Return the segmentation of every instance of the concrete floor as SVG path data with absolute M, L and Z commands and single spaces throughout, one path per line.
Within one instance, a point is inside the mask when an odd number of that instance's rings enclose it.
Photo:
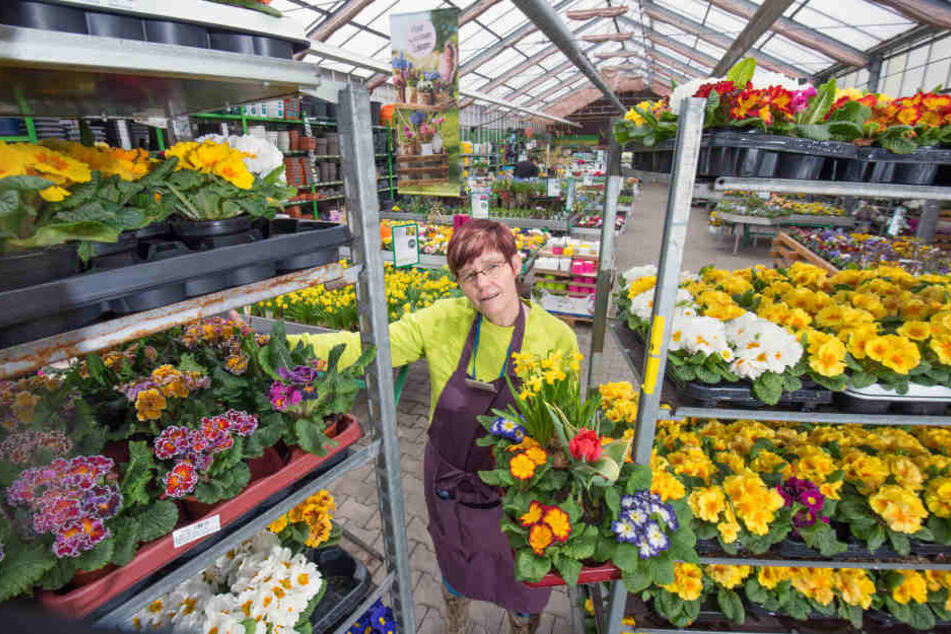
M 407 537 L 413 574 L 415 612 L 418 631 L 422 634 L 437 634 L 445 631 L 445 611 L 440 588 L 440 575 L 426 526 L 427 522 L 422 481 L 422 460 L 428 424 L 429 392 L 427 371 L 422 360 L 412 366 L 410 376 L 398 407 L 398 427 Z M 626 230 L 618 239 L 615 270 L 621 272 L 633 266 L 657 262 L 659 258 L 667 195 L 666 185 L 648 184 L 643 187 Z M 338 504 L 336 519 L 349 533 L 378 551 L 383 549 L 376 484 L 372 468 L 368 465 L 338 482 L 330 489 Z M 695 206 L 691 211 L 682 269 L 695 272 L 708 263 L 723 268 L 737 268 L 759 263 L 769 264 L 768 245 L 741 248 L 737 256 L 731 256 L 733 238 L 711 233 L 707 224 L 707 212 Z M 539 634 L 566 634 L 570 632 L 570 607 L 565 589 L 556 589 L 542 618 Z M 477 602 L 472 605 L 468 634 L 492 634 L 508 632 L 504 611 L 491 604 Z M 633 376 L 613 337 L 607 335 L 599 382 L 633 380 Z M 382 564 L 345 539 L 343 546 L 365 561 L 377 581 L 385 575 Z M 582 353 L 587 353 L 590 347 L 591 327 L 579 324 L 576 329 Z M 366 404 L 358 404 L 357 415 L 366 418 Z

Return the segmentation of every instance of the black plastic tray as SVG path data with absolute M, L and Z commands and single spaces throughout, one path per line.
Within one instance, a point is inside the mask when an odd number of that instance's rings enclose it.
M 341 548 L 335 546 L 310 552 L 309 558 L 316 563 L 327 586 L 326 592 L 311 616 L 314 634 L 333 632 L 346 619 L 353 617 L 353 612 L 372 590 L 373 586 L 372 578 L 364 564 Z
M 706 407 L 715 407 L 721 403 L 746 408 L 762 409 L 768 407 L 754 396 L 749 382 L 744 381 L 734 384 L 726 383 L 712 386 L 695 380 L 681 385 L 673 380 L 672 374 L 668 370 L 663 391 L 673 390 L 681 401 L 686 401 Z M 776 405 L 803 411 L 810 411 L 821 405 L 832 403 L 832 391 L 804 380 L 804 387 L 794 392 L 785 392 Z M 640 334 L 628 329 L 625 323 L 617 322 L 612 325 L 625 353 L 629 356 L 635 367 L 642 367 L 645 354 L 645 346 Z
M 220 50 L 252 55 L 291 59 L 294 53 L 305 50 L 307 44 L 265 35 L 250 35 L 224 27 L 216 27 L 210 34 L 208 27 L 174 19 L 150 19 L 123 13 L 95 10 L 86 11 L 81 8 L 40 0 L 3 0 L 0 4 L 0 23 L 39 29 L 139 40 L 200 48 Z
M 903 396 L 896 394 L 892 400 L 865 398 L 858 394 L 849 393 L 848 391 L 834 394 L 835 403 L 844 410 L 862 414 L 884 414 L 888 413 L 910 415 L 929 415 L 938 416 L 943 415 L 951 411 L 951 402 L 943 402 L 932 400 L 916 400 L 912 397 Z
M 951 149 L 934 147 L 922 147 L 909 154 L 896 154 L 883 148 L 859 148 L 855 160 L 843 161 L 839 180 L 893 184 L 927 185 L 951 185 Z
M 296 223 L 297 232 L 278 235 L 249 243 L 200 251 L 175 250 L 167 259 L 143 262 L 128 266 L 76 275 L 33 286 L 0 292 L 0 341 L 6 346 L 31 339 L 34 335 L 17 335 L 16 331 L 24 325 L 42 319 L 57 318 L 95 306 L 123 305 L 121 312 L 134 312 L 163 305 L 228 287 L 237 286 L 273 276 L 277 270 L 284 272 L 329 263 L 336 259 L 338 246 L 349 243 L 351 236 L 347 226 L 333 223 Z M 78 327 L 75 323 L 63 323 L 57 333 Z M 48 337 L 57 332 L 44 332 Z

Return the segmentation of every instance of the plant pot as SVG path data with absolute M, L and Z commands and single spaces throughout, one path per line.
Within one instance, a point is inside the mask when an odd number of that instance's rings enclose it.
M 190 249 L 201 250 L 246 243 L 254 241 L 251 216 L 243 215 L 237 217 L 219 220 L 193 221 L 185 221 L 171 222 L 172 233 L 185 242 Z
M 250 482 L 254 482 L 277 472 L 285 466 L 286 460 L 281 455 L 275 447 L 267 447 L 264 451 L 263 455 L 257 458 L 253 458 L 248 461 L 248 466 L 251 474 L 250 478 Z
M 146 39 L 150 42 L 170 44 L 201 48 L 209 48 L 209 38 L 208 29 L 198 25 L 159 20 L 145 20 Z
M 75 245 L 62 245 L 53 247 L 11 253 L 0 255 L 0 292 L 24 287 L 33 286 L 79 273 L 82 268 Z
M 89 269 L 102 270 L 127 266 L 136 263 L 140 259 L 137 251 L 138 239 L 134 230 L 121 233 L 117 242 L 113 243 L 93 243 L 93 256 L 88 263 Z
M 69 583 L 69 588 L 78 588 L 89 584 L 103 578 L 114 570 L 119 566 L 110 563 L 96 570 L 90 571 L 78 570 Z
M 437 132 L 433 138 L 433 152 L 440 155 L 443 151 L 444 146 L 442 137 Z
M 319 567 L 326 585 L 325 594 L 318 603 L 310 619 L 314 632 L 333 632 L 342 624 L 344 619 L 351 618 L 357 607 L 366 597 L 372 588 L 372 579 L 364 563 L 337 546 L 305 551 L 305 556 Z
M 254 40 L 253 36 L 246 34 L 222 31 L 209 30 L 208 36 L 211 49 L 238 53 L 247 55 L 251 55 L 255 54 Z
M 85 34 L 87 33 L 86 17 L 83 10 L 58 4 L 49 4 L 42 2 L 23 0 L 6 0 L 0 8 L 0 22 L 13 25 L 44 30 Z
M 115 14 L 86 11 L 86 21 L 89 34 L 99 36 L 142 41 L 146 40 L 143 21 L 135 17 Z
M 294 50 L 291 42 L 270 37 L 260 36 L 253 36 L 253 51 L 255 55 L 285 59 L 293 59 Z
M 42 317 L 0 328 L 0 348 L 6 347 L 50 336 L 89 325 L 97 321 L 102 315 L 104 311 L 103 304 L 95 303 L 90 305 Z
M 428 156 L 433 154 L 433 145 L 430 141 L 429 143 L 421 143 L 421 155 Z

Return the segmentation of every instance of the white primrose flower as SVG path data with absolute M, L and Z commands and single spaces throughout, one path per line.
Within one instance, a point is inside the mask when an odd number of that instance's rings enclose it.
M 203 634 L 245 634 L 245 629 L 239 618 L 230 613 L 216 613 L 205 620 Z
M 779 86 L 787 90 L 794 91 L 804 90 L 810 87 L 810 84 L 800 84 L 798 80 L 779 73 L 769 71 L 759 66 L 758 65 L 751 80 L 754 89 L 765 89 L 771 86 Z

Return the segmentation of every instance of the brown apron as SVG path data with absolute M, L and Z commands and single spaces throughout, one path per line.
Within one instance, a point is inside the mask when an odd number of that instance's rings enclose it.
M 514 578 L 514 560 L 507 536 L 500 531 L 501 503 L 497 490 L 483 483 L 478 476 L 477 471 L 492 468 L 491 448 L 476 447 L 475 441 L 486 433 L 476 416 L 490 415 L 493 409 L 505 410 L 513 401 L 505 376 L 491 382 L 494 392 L 467 383 L 467 370 L 477 337 L 480 316 L 476 315 L 457 367 L 442 392 L 435 409 L 425 454 L 424 484 L 430 531 L 441 573 L 453 590 L 468 598 L 491 602 L 511 611 L 534 614 L 542 612 L 549 599 L 551 589 L 531 589 Z M 521 351 L 525 327 L 525 310 L 522 306 L 513 333 L 509 352 Z M 516 378 L 507 362 L 505 371 L 514 383 Z

